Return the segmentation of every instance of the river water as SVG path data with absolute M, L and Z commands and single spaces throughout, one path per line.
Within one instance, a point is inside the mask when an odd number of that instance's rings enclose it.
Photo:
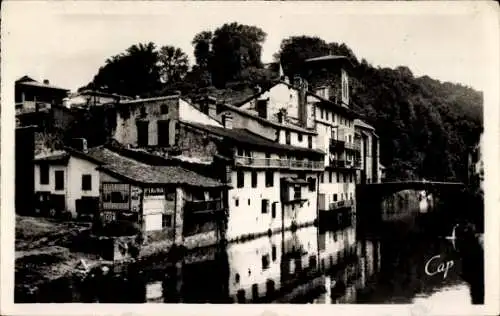
M 137 303 L 269 303 L 360 304 L 407 303 L 458 304 L 468 305 L 481 302 L 481 282 L 473 282 L 481 276 L 464 270 L 464 258 L 459 255 L 453 242 L 444 238 L 451 231 L 443 231 L 441 236 L 426 236 L 422 234 L 402 233 L 401 223 L 390 224 L 384 229 L 386 233 L 379 236 L 362 236 L 356 230 L 353 217 L 327 228 L 308 227 L 242 242 L 191 253 L 181 261 L 174 263 L 157 262 L 147 266 L 133 267 L 121 274 L 113 274 L 97 277 L 81 286 L 74 286 L 66 298 L 47 299 L 51 301 Z M 479 258 L 468 258 L 468 262 L 482 262 Z M 468 264 L 465 268 L 474 270 L 475 265 Z

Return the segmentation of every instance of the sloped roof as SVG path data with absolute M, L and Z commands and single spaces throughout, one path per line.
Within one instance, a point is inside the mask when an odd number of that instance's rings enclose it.
M 192 171 L 183 168 L 178 166 L 165 166 L 149 165 L 121 155 L 105 147 L 96 147 L 88 150 L 88 155 L 104 163 L 100 169 L 112 175 L 134 183 L 147 184 L 174 184 L 198 187 L 221 187 L 225 185 L 218 181 L 201 175 Z
M 355 119 L 354 122 L 354 126 L 357 127 L 359 127 L 358 126 L 366 129 L 375 130 L 375 128 L 362 120 L 358 119 Z
M 322 56 L 313 58 L 306 59 L 305 62 L 326 61 L 335 60 L 347 60 L 349 59 L 345 56 L 339 55 L 324 55 L 326 56 Z
M 197 123 L 185 121 L 181 121 L 183 124 L 194 127 L 224 138 L 243 144 L 272 149 L 291 152 L 298 152 L 318 154 L 324 155 L 324 152 L 320 150 L 294 146 L 282 144 L 269 140 L 246 129 L 232 128 L 234 129 L 228 129 L 221 127 L 213 126 Z
M 58 151 L 54 151 L 52 152 L 39 154 L 34 157 L 34 161 L 35 163 L 39 163 L 58 164 L 62 164 L 66 165 L 69 160 L 70 156 L 66 151 L 60 150 Z
M 20 85 L 36 87 L 40 88 L 44 88 L 56 90 L 67 91 L 71 91 L 68 89 L 62 88 L 57 86 L 43 83 L 41 83 L 35 80 L 28 76 L 24 76 L 18 80 L 17 79 L 16 84 Z

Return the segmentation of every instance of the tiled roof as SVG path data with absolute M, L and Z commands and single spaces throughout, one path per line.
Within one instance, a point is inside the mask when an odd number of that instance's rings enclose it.
M 16 82 L 16 84 L 28 86 L 31 86 L 41 88 L 53 89 L 56 90 L 69 91 L 69 89 L 67 89 L 63 88 L 48 84 L 41 83 L 36 81 L 22 81 L 20 82 Z
M 355 119 L 354 122 L 354 126 L 357 127 L 357 126 L 368 129 L 372 130 L 376 130 L 375 129 L 374 127 L 359 119 Z
M 71 156 L 65 151 L 58 150 L 60 151 L 55 151 L 48 153 L 44 153 L 36 155 L 34 159 L 35 163 L 46 162 L 44 163 L 61 164 L 66 164 Z
M 229 110 L 245 116 L 250 117 L 262 123 L 263 124 L 268 125 L 279 128 L 295 131 L 307 134 L 313 135 L 317 135 L 317 132 L 315 130 L 311 130 L 303 128 L 298 126 L 278 123 L 279 122 L 274 122 L 258 116 L 258 115 L 249 112 L 249 111 L 242 109 L 239 108 L 229 104 L 223 104 L 224 107 Z M 253 97 L 249 99 L 249 100 L 254 98 Z
M 108 172 L 112 175 L 119 177 L 128 181 L 144 184 L 175 184 L 199 187 L 220 187 L 225 186 L 221 182 L 198 174 L 194 172 L 178 166 L 155 166 L 146 164 L 123 156 L 107 148 L 101 147 L 96 147 L 88 149 L 88 155 L 104 163 L 100 168 L 101 169 Z
M 193 122 L 181 121 L 183 124 L 194 127 L 239 143 L 260 147 L 279 150 L 283 151 L 294 152 L 299 152 L 319 154 L 324 154 L 324 152 L 320 150 L 300 147 L 282 144 L 275 142 L 244 129 L 235 128 L 231 129 L 227 129 L 222 127 L 212 126 L 207 125 Z

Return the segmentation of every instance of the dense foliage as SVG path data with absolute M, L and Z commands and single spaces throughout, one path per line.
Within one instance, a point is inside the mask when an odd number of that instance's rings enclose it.
M 394 69 L 375 67 L 363 59 L 359 60 L 346 44 L 328 43 L 319 37 L 295 36 L 283 40 L 275 58 L 281 61 L 286 75 L 293 75 L 304 59 L 330 54 L 347 56 L 353 65 L 350 83 L 352 106 L 366 122 L 374 126 L 381 140 L 381 162 L 387 169 L 387 176 L 391 178 L 404 178 L 413 177 L 446 180 L 465 180 L 467 173 L 467 157 L 470 147 L 475 144 L 482 129 L 482 93 L 463 85 L 435 80 L 427 76 L 415 77 L 409 68 L 401 66 Z M 277 73 L 263 66 L 261 60 L 261 50 L 267 34 L 258 27 L 231 23 L 225 24 L 214 31 L 204 31 L 196 35 L 192 41 L 196 63 L 188 72 L 187 62 L 181 50 L 173 48 L 156 50 L 154 44 L 132 46 L 126 53 L 113 57 L 101 68 L 91 84 L 98 87 L 105 87 L 108 91 L 130 95 L 165 94 L 172 90 L 180 90 L 185 94 L 202 91 L 209 92 L 214 95 L 235 95 L 247 92 L 257 83 L 264 87 L 277 77 Z
M 292 75 L 303 60 L 328 54 L 348 56 L 354 67 L 351 76 L 351 85 L 352 107 L 360 114 L 362 119 L 375 127 L 381 140 L 381 163 L 387 167 L 387 177 L 399 179 L 413 177 L 446 180 L 465 180 L 467 176 L 467 159 L 470 147 L 475 145 L 482 127 L 482 94 L 471 88 L 447 82 L 442 83 L 427 76 L 415 77 L 409 68 L 401 66 L 394 69 L 373 67 L 365 60 L 359 61 L 350 48 L 344 44 L 328 43 L 317 37 L 300 36 L 284 39 L 276 58 L 281 58 L 286 75 Z

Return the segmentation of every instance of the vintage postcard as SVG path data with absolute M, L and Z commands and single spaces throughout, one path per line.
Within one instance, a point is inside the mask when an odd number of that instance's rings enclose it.
M 499 34 L 498 5 L 493 2 L 421 2 L 135 1 L 3 1 L 1 13 L 1 206 L 1 314 L 29 314 L 66 315 L 213 314 L 230 313 L 281 315 L 320 313 L 371 315 L 495 315 L 499 314 L 498 191 L 499 171 Z

